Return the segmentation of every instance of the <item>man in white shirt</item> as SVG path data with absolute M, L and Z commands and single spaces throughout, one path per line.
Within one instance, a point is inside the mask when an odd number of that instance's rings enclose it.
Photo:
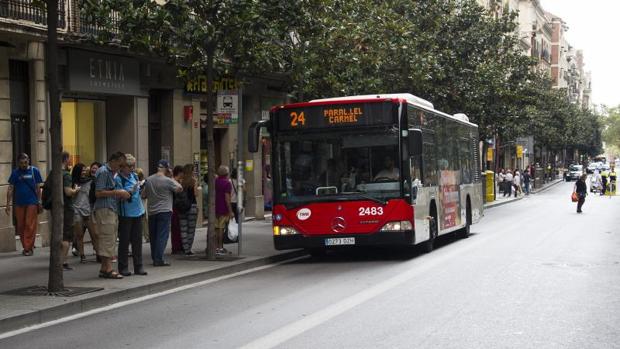
M 503 194 L 503 197 L 507 196 L 510 197 L 512 193 L 513 173 L 509 170 L 506 171 L 505 179 L 506 187 L 505 185 L 505 190 Z
M 520 173 L 517 169 L 515 172 L 515 174 L 513 180 L 514 190 L 515 190 L 514 194 L 516 198 L 521 191 L 521 178 Z
M 399 180 L 399 174 L 400 172 L 398 168 L 394 167 L 394 163 L 393 159 L 389 156 L 387 156 L 384 161 L 384 169 L 379 172 L 373 179 L 375 181 L 380 181 L 391 180 L 395 181 Z

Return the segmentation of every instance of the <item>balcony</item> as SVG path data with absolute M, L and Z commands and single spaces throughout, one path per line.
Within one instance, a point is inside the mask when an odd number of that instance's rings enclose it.
M 47 28 L 47 14 L 44 6 L 37 6 L 38 1 L 32 0 L 0 0 L 0 25 L 8 25 L 9 30 L 13 30 L 17 29 L 38 35 L 44 35 Z M 103 29 L 96 21 L 78 7 L 79 1 L 63 0 L 59 0 L 58 17 L 58 25 L 59 33 L 63 34 L 59 39 L 87 39 L 101 33 Z M 111 34 L 114 38 L 118 33 L 118 25 L 120 18 L 120 13 L 112 12 L 108 19 L 113 29 Z M 0 31 L 4 28 L 0 27 Z
M 43 28 L 47 27 L 47 17 L 45 8 L 42 6 L 37 6 L 34 0 L 0 0 L 0 18 L 16 21 L 17 24 L 20 24 Z M 66 19 L 67 15 L 66 7 L 67 3 L 65 0 L 59 0 L 58 9 L 58 29 L 65 29 L 67 23 Z

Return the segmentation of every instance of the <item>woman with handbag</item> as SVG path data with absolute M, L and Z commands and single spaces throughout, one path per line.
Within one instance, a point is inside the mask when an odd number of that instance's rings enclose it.
M 577 213 L 582 213 L 582 207 L 585 201 L 585 198 L 587 194 L 587 188 L 586 181 L 587 175 L 583 174 L 576 183 L 574 188 L 573 195 L 573 199 L 576 195 L 577 201 Z

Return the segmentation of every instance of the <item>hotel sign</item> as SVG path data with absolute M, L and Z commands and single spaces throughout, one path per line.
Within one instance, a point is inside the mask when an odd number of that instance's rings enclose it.
M 88 51 L 78 50 L 69 50 L 68 57 L 68 89 L 73 92 L 79 92 L 98 93 L 122 95 L 140 95 L 139 64 L 137 60 L 132 58 L 110 55 Z

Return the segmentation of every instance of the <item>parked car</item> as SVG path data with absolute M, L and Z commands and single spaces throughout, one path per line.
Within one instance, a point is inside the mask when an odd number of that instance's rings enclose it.
M 600 166 L 599 163 L 594 162 L 592 163 L 591 163 L 587 166 L 586 171 L 589 175 L 590 174 L 594 173 L 595 170 L 599 169 Z
M 583 166 L 581 165 L 571 165 L 570 164 L 568 173 L 566 177 L 566 181 L 577 180 L 583 173 Z

